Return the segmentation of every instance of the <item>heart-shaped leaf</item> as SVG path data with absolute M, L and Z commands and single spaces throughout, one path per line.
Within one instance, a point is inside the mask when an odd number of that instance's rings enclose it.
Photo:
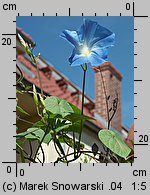
M 98 136 L 102 143 L 107 147 L 113 152 L 119 156 L 124 158 L 125 160 L 129 154 L 130 154 L 131 150 L 125 143 L 119 135 L 119 134 L 113 131 L 105 129 L 103 129 L 99 131 Z
M 73 109 L 72 108 L 68 102 L 66 100 L 58 98 L 59 97 L 52 96 L 51 97 L 47 97 L 44 101 L 44 103 L 46 110 L 47 110 L 54 114 L 59 114 L 63 116 L 64 117 L 69 113 L 74 113 Z

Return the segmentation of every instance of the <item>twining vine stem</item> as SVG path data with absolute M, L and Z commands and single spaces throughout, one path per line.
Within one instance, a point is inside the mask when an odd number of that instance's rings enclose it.
M 83 76 L 82 91 L 82 102 L 81 113 L 83 116 L 84 104 L 85 90 L 86 76 L 87 67 L 87 63 L 85 63 L 85 64 L 81 66 L 83 70 Z M 81 120 L 81 126 L 79 136 L 78 151 L 79 154 L 80 146 L 81 138 L 83 127 L 83 120 Z

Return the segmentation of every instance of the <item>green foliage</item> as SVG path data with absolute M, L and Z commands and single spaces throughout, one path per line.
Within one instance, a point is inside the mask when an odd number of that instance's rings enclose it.
M 41 143 L 44 143 L 49 144 L 52 139 L 55 144 L 56 144 L 62 154 L 64 155 L 63 149 L 60 143 L 64 143 L 68 145 L 68 146 L 77 150 L 78 148 L 83 149 L 84 145 L 74 140 L 67 135 L 70 132 L 75 132 L 79 134 L 81 129 L 81 121 L 89 120 L 93 119 L 89 117 L 81 114 L 81 110 L 77 108 L 77 107 L 63 99 L 58 98 L 53 96 L 49 97 L 48 97 L 44 100 L 40 95 L 39 98 L 43 106 L 43 116 L 40 117 L 43 117 L 39 121 L 32 125 L 32 127 L 21 133 L 18 133 L 16 137 L 17 139 L 18 140 L 23 138 L 29 141 L 37 140 Z M 33 84 L 33 94 L 34 102 L 36 106 L 37 109 L 39 105 L 38 95 L 35 87 Z M 19 147 L 20 154 L 22 155 L 22 152 Z M 38 113 L 38 108 L 37 111 Z
M 63 99 L 53 96 L 49 97 L 47 97 L 44 101 L 45 109 L 49 111 L 53 114 L 57 114 L 56 115 L 55 117 L 59 117 L 58 115 L 62 116 L 61 117 L 66 119 L 67 120 L 71 121 L 72 123 L 83 120 L 83 121 L 88 120 L 93 120 L 93 118 L 86 116 L 81 114 L 81 110 L 77 108 L 77 107 Z
M 41 141 L 42 140 L 45 133 L 44 130 L 37 128 L 28 128 L 30 129 L 26 129 L 28 130 L 22 133 L 17 134 L 16 138 L 23 138 L 23 137 L 27 139 L 28 140 L 37 140 Z M 48 132 L 43 141 L 43 143 L 49 144 L 48 143 L 51 141 L 52 137 L 50 133 L 49 133 Z
M 34 54 L 33 56 L 30 45 L 27 45 L 29 44 L 25 42 L 23 38 L 22 38 L 20 34 L 18 34 L 18 37 L 20 41 L 21 45 L 24 49 L 25 51 L 30 57 L 33 63 L 37 62 L 35 60 Z
M 125 143 L 119 135 L 115 132 L 110 130 L 104 129 L 103 129 L 99 131 L 98 136 L 102 143 L 107 147 L 113 152 L 119 156 L 124 158 L 125 159 L 127 158 L 131 151 L 131 150 Z
M 36 88 L 34 84 L 33 87 L 33 97 L 35 105 L 38 107 L 38 98 Z
M 70 137 L 68 135 L 62 134 L 64 135 L 60 135 L 58 139 L 60 143 L 66 143 L 72 148 L 73 148 L 77 149 L 78 147 L 79 142 L 77 141 L 73 142 L 75 141 Z M 84 144 L 80 143 L 80 149 L 83 149 L 85 147 Z
M 70 113 L 73 113 L 74 112 L 72 108 L 68 102 L 66 100 L 58 98 L 59 97 L 50 96 L 52 97 L 47 97 L 44 101 L 45 109 L 49 111 L 54 114 L 59 114 L 63 117 L 64 117 Z
M 17 105 L 16 108 L 18 111 L 24 114 L 29 116 L 29 115 L 24 109 Z

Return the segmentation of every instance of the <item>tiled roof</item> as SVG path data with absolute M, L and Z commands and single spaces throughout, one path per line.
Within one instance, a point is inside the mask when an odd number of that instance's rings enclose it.
M 29 34 L 25 33 L 21 28 L 17 27 L 16 28 L 16 32 L 20 34 L 26 41 L 33 43 L 32 38 Z
M 81 108 L 81 91 L 74 85 L 57 71 L 54 67 L 49 65 L 43 58 L 40 58 L 40 59 L 38 63 L 39 71 L 41 79 L 42 87 L 43 91 L 48 95 L 56 96 L 64 99 L 75 105 L 79 108 Z M 20 68 L 23 72 L 23 75 L 26 80 L 31 83 L 36 85 L 36 87 L 40 88 L 39 78 L 38 77 L 37 73 L 37 69 L 35 65 L 25 57 L 27 55 L 18 55 L 17 58 L 17 63 Z M 94 117 L 94 113 L 95 103 L 87 96 L 85 96 L 84 113 L 86 115 L 92 117 Z M 104 126 L 100 121 L 94 120 L 91 122 L 93 123 L 99 127 L 104 129 Z M 17 72 L 19 74 L 18 69 Z

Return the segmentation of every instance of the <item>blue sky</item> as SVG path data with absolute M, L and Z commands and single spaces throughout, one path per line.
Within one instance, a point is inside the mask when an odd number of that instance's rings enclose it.
M 116 34 L 115 46 L 109 49 L 108 60 L 120 71 L 123 76 L 122 85 L 122 121 L 125 126 L 130 127 L 133 122 L 134 114 L 134 21 L 133 17 L 126 16 L 124 17 L 115 16 L 103 17 L 102 16 L 98 17 L 92 16 L 94 17 L 72 17 L 74 16 L 68 17 L 63 16 L 59 17 L 53 16 L 47 17 L 49 16 L 42 17 L 19 16 L 17 19 L 17 26 L 22 28 L 26 33 L 28 33 L 37 44 L 35 51 L 34 49 L 35 54 L 40 52 L 42 56 L 58 70 L 64 74 L 70 80 L 76 85 L 82 89 L 82 69 L 79 67 L 71 67 L 68 61 L 73 49 L 70 44 L 63 39 L 59 37 L 60 33 L 65 29 L 72 30 L 77 30 L 81 26 L 83 22 L 83 18 L 88 18 L 92 20 L 96 21 L 101 25 L 107 28 Z M 94 99 L 94 73 L 92 69 L 93 68 L 89 68 L 87 73 L 86 90 L 86 95 L 87 95 Z

